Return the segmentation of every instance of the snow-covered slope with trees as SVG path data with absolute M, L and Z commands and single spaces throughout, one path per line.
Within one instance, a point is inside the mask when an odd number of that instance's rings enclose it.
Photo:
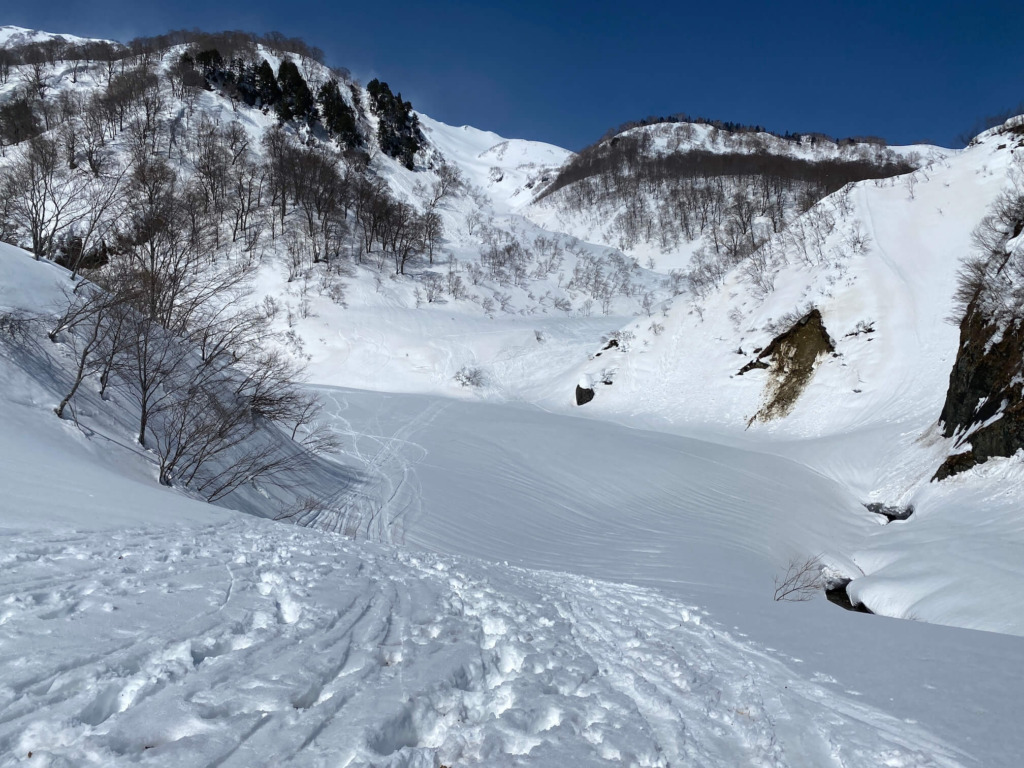
M 0 596 L 0 747 L 60 764 L 494 764 L 1011 765 L 1024 746 L 1011 720 L 1020 700 L 1011 674 L 1024 656 L 1021 461 L 997 439 L 969 440 L 1018 410 L 1023 360 L 985 362 L 1017 339 L 1020 232 L 1013 205 L 990 221 L 981 273 L 996 288 L 966 298 L 957 270 L 977 250 L 971 234 L 1020 180 L 1018 123 L 985 133 L 964 152 L 790 136 L 685 121 L 634 126 L 579 153 L 431 120 L 378 80 L 362 86 L 302 42 L 273 35 L 175 33 L 119 46 L 10 31 L 0 64 L 0 239 L 34 251 L 0 245 L 0 471 L 5 595 Z M 802 603 L 777 602 L 790 567 L 803 574 Z M 948 409 L 953 365 L 977 404 Z M 900 621 L 842 611 L 823 598 L 844 599 Z M 931 482 L 952 453 L 962 472 Z M 993 364 L 1005 381 L 985 389 Z
M 863 502 L 916 510 L 913 520 L 885 527 L 854 559 L 868 577 L 855 580 L 851 589 L 870 606 L 887 614 L 1004 630 L 1003 593 L 986 598 L 984 584 L 1015 568 L 1020 544 L 1017 507 L 1022 487 L 1015 460 L 1001 461 L 975 476 L 935 485 L 930 481 L 953 447 L 938 425 L 959 343 L 953 315 L 958 269 L 973 248 L 971 235 L 1005 187 L 1021 172 L 1010 140 L 994 131 L 962 152 L 901 178 L 856 184 L 827 198 L 723 278 L 706 296 L 681 299 L 663 314 L 637 320 L 622 331 L 630 343 L 609 349 L 563 377 L 562 388 L 568 391 L 581 378 L 614 378 L 613 386 L 600 387 L 587 412 L 664 429 L 712 433 L 739 444 L 791 456 L 852 488 Z M 774 354 L 771 343 L 812 316 L 830 343 L 816 348 L 810 336 Z M 800 369 L 800 356 L 810 356 L 805 378 Z M 962 525 L 975 533 L 961 536 Z
M 870 628 L 861 617 L 820 604 L 810 625 L 826 633 L 809 643 L 805 613 L 761 595 L 751 615 L 731 587 L 720 592 L 721 619 L 701 605 L 716 589 L 655 579 L 661 589 L 593 580 L 587 570 L 625 577 L 631 534 L 605 530 L 617 560 L 563 560 L 576 574 L 533 570 L 379 544 L 213 508 L 156 484 L 149 456 L 112 448 L 111 436 L 55 418 L 51 375 L 27 364 L 19 342 L 6 336 L 0 350 L 2 483 L 0 633 L 5 651 L 0 666 L 0 744 L 11 765 L 27 760 L 44 765 L 327 765 L 340 761 L 366 765 L 671 765 L 684 760 L 710 765 L 1009 765 L 1019 746 L 1012 735 L 1014 680 L 1001 672 L 1024 652 L 1007 638 L 894 621 Z M 358 431 L 350 462 L 362 455 L 383 474 L 417 449 L 415 427 L 388 446 L 370 434 L 367 404 L 375 401 L 381 430 L 403 421 L 407 403 L 376 394 L 334 392 L 331 401 Z M 3 250 L 4 310 L 57 298 L 64 273 L 11 249 Z M 455 457 L 429 447 L 446 494 L 458 493 L 451 475 L 509 472 L 507 434 L 500 445 Z M 497 493 L 468 529 L 495 544 L 497 529 L 537 488 L 534 476 L 492 486 Z M 627 459 L 638 445 L 669 459 L 671 437 L 634 435 L 634 443 L 604 440 L 608 460 Z M 695 515 L 689 535 L 726 545 L 741 526 Z M 559 430 L 571 445 L 594 444 L 594 422 L 569 418 Z M 495 416 L 467 410 L 454 417 L 466 430 L 486 436 Z M 423 487 L 424 516 L 454 521 L 440 506 L 431 478 Z M 508 557 L 547 561 L 543 552 L 506 537 Z M 552 545 L 582 535 L 575 526 L 535 531 Z M 780 461 L 707 445 L 743 463 Z M 900 648 L 918 648 L 928 646 L 927 660 L 898 659 Z M 697 469 L 707 463 L 700 448 L 683 461 Z M 594 486 L 588 506 L 600 504 L 608 490 Z M 646 522 L 671 530 L 671 520 L 659 514 Z M 539 462 L 556 467 L 557 443 Z M 464 407 L 452 401 L 436 401 L 431 411 Z M 743 630 L 728 627 L 742 615 Z

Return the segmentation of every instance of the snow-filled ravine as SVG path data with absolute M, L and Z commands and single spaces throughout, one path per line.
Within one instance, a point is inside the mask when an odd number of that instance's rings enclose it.
M 67 421 L 52 412 L 66 391 L 70 350 L 35 333 L 46 354 L 20 355 L 0 342 L 0 767 L 10 766 L 655 766 L 1016 767 L 1024 750 L 1019 672 L 1024 668 L 1024 481 L 1019 458 L 998 459 L 940 484 L 928 480 L 950 449 L 935 427 L 957 346 L 956 326 L 944 322 L 971 231 L 1024 166 L 997 131 L 960 153 L 939 152 L 909 178 L 857 184 L 816 205 L 807 227 L 822 238 L 817 256 L 777 236 L 760 285 L 736 268 L 704 299 L 672 294 L 665 270 L 688 266 L 691 246 L 664 253 L 650 244 L 622 254 L 605 238 L 607 225 L 531 199 L 571 152 L 420 117 L 432 155 L 460 169 L 466 188 L 438 206 L 445 228 L 444 257 L 392 278 L 386 259 L 358 259 L 330 291 L 293 277 L 273 247 L 253 278 L 254 300 L 272 308 L 282 349 L 303 360 L 343 450 L 333 458 L 314 457 L 280 489 L 254 483 L 231 502 L 255 515 L 223 510 L 157 484 L 153 456 L 133 441 L 131 403 L 101 400 L 90 376 Z M 737 373 L 786 323 L 814 307 L 837 344 L 787 417 L 759 423 L 766 372 Z M 0 309 L 52 313 L 67 273 L 0 243 Z M 818 594 L 806 603 L 773 602 L 774 581 L 790 563 L 816 557 L 879 617 L 843 611 Z M 535 269 L 514 283 L 481 276 L 485 238 L 535 250 Z M 409 171 L 379 155 L 373 170 L 398 199 L 420 207 L 435 170 Z M 240 123 L 256 143 L 276 119 L 203 91 L 198 109 Z M 574 275 L 614 273 L 626 287 L 602 301 Z M 885 525 L 866 502 L 916 505 L 913 518 Z M 576 410 L 572 392 L 579 380 L 595 383 L 594 402 Z M 278 522 L 284 500 L 307 495 L 317 502 Z M 463 281 L 463 293 L 426 292 L 429 279 Z M 477 372 L 481 387 L 459 386 L 464 372 Z M 3 26 L 0 40 L 28 32 Z

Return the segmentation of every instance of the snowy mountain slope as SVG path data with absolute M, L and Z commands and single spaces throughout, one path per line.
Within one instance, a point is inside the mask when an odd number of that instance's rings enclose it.
M 866 181 L 821 203 L 815 212 L 828 219 L 820 231 L 821 246 L 808 243 L 818 235 L 808 223 L 804 244 L 784 235 L 770 242 L 761 284 L 747 271 L 735 269 L 708 299 L 677 300 L 665 316 L 637 320 L 627 328 L 636 335 L 635 353 L 616 356 L 622 368 L 616 386 L 602 392 L 605 403 L 597 408 L 642 410 L 659 408 L 666 421 L 717 424 L 744 431 L 759 408 L 767 374 L 756 370 L 737 377 L 736 373 L 796 317 L 817 308 L 839 355 L 823 362 L 791 413 L 782 420 L 753 423 L 750 428 L 788 437 L 811 437 L 853 431 L 897 419 L 938 417 L 957 343 L 957 329 L 945 319 L 951 310 L 959 260 L 971 250 L 970 235 L 1005 183 L 1013 156 L 986 141 L 930 169 L 916 172 L 912 198 L 905 177 L 879 184 Z M 594 361 L 580 370 L 592 374 L 603 361 Z M 712 392 L 703 391 L 708 380 L 720 383 Z M 845 395 L 837 408 L 836 393 Z
M 684 760 L 710 765 L 999 765 L 1007 753 L 1003 743 L 978 747 L 962 734 L 940 737 L 864 702 L 827 679 L 801 675 L 798 664 L 724 630 L 692 603 L 646 589 L 381 546 L 211 508 L 146 480 L 145 460 L 131 455 L 112 463 L 108 444 L 52 416 L 49 396 L 4 345 L 0 355 L 1 433 L 0 561 L 6 563 L 0 585 L 0 739 L 6 764 L 77 765 L 335 765 L 622 765 L 668 765 Z M 49 266 L 5 253 L 5 295 L 42 297 L 50 288 Z M 981 707 L 1000 695 L 990 678 L 961 694 Z
M 400 276 L 392 255 L 377 242 L 365 254 L 360 223 L 349 214 L 333 262 L 312 260 L 306 250 L 288 244 L 303 240 L 301 214 L 290 208 L 286 222 L 291 240 L 285 241 L 271 217 L 267 176 L 248 175 L 262 201 L 253 235 L 238 235 L 235 222 L 220 236 L 223 259 L 258 262 L 256 301 L 268 296 L 282 307 L 280 326 L 303 344 L 319 380 L 336 384 L 459 393 L 452 377 L 465 366 L 493 368 L 491 378 L 506 397 L 515 388 L 537 387 L 543 376 L 512 376 L 504 360 L 518 357 L 539 331 L 553 341 L 561 337 L 563 325 L 574 340 L 571 354 L 556 355 L 567 361 L 584 351 L 589 339 L 615 328 L 661 293 L 661 276 L 644 269 L 616 249 L 582 242 L 563 233 L 538 227 L 515 212 L 528 203 L 537 184 L 572 154 L 547 144 L 505 138 L 467 127 L 453 128 L 419 114 L 425 142 L 412 171 L 380 150 L 376 133 L 381 120 L 367 108 L 367 89 L 341 78 L 339 87 L 347 103 L 363 105 L 357 116 L 366 154 L 360 161 L 341 154 L 321 126 L 285 125 L 285 133 L 294 144 L 336 156 L 349 181 L 363 175 L 370 184 L 384 183 L 393 200 L 418 215 L 430 208 L 444 227 L 431 258 L 418 254 Z M 182 186 L 219 189 L 220 182 L 202 175 L 217 167 L 218 151 L 235 157 L 222 147 L 204 147 L 195 137 L 240 128 L 248 140 L 240 156 L 256 164 L 267 162 L 262 140 L 280 122 L 271 109 L 248 107 L 226 91 L 199 89 L 187 99 L 161 78 L 153 80 L 159 130 L 168 131 L 167 153 Z M 73 78 L 62 64 L 44 71 L 47 98 L 94 98 L 110 87 L 104 66 L 85 62 Z M 101 143 L 101 156 L 116 169 L 132 160 L 130 132 L 112 126 Z M 187 47 L 179 44 L 150 57 L 148 68 L 167 76 Z M 432 203 L 433 190 L 444 167 L 454 168 L 460 177 L 451 193 Z M 313 85 L 335 75 L 316 62 L 297 57 Z M 257 44 L 254 55 L 275 70 L 287 56 Z M 16 76 L 0 87 L 0 101 L 19 99 L 20 79 Z M 385 375 L 378 361 L 381 347 L 402 348 Z M 475 330 L 452 333 L 449 327 L 453 316 Z M 412 348 L 411 365 L 403 367 L 400 358 Z M 609 319 L 600 323 L 589 318 L 600 313 Z M 325 357 L 344 364 L 318 364 Z M 43 133 L 50 139 L 59 136 L 56 130 Z M 0 165 L 17 159 L 13 151 Z
M 117 44 L 112 41 L 90 38 L 85 38 L 74 35 L 64 34 L 58 34 L 25 28 L 13 25 L 0 25 L 0 46 L 7 47 L 14 47 L 22 45 L 53 41 L 61 41 L 75 45 L 90 43 L 103 42 Z
M 10 689 L 8 744 L 41 752 L 16 734 L 25 722 L 60 735 L 56 763 L 162 761 L 333 763 L 338 754 L 369 764 L 504 763 L 665 763 L 681 757 L 708 764 L 1015 764 L 1020 738 L 1009 720 L 1020 701 L 1008 668 L 1020 666 L 1020 639 L 843 613 L 820 597 L 801 607 L 770 602 L 771 581 L 791 556 L 821 555 L 852 582 L 849 594 L 888 615 L 1021 635 L 1020 472 L 1015 459 L 997 462 L 938 486 L 924 484 L 947 449 L 932 427 L 955 348 L 955 329 L 941 322 L 970 230 L 1004 182 L 1010 153 L 987 139 L 904 180 L 863 184 L 818 206 L 774 240 L 753 269 L 735 270 L 699 303 L 684 294 L 671 303 L 660 273 L 636 263 L 646 252 L 583 241 L 524 201 L 566 151 L 421 119 L 428 143 L 413 172 L 375 149 L 376 118 L 368 115 L 369 180 L 385 182 L 396 201 L 423 212 L 443 160 L 461 170 L 466 186 L 436 206 L 446 230 L 434 263 L 420 256 L 399 276 L 384 250 L 295 268 L 293 244 L 279 238 L 246 255 L 228 246 L 217 257 L 259 262 L 254 299 L 278 303 L 276 330 L 289 333 L 288 353 L 309 358 L 313 381 L 331 403 L 331 425 L 349 444 L 341 463 L 303 476 L 302 487 L 328 503 L 301 518 L 312 534 L 212 513 L 210 535 L 192 517 L 206 509 L 155 487 L 152 461 L 55 420 L 51 371 L 9 371 L 3 389 L 13 403 L 1 442 L 8 464 L 13 563 L 32 538 L 45 542 L 22 574 L 56 586 L 28 594 L 11 578 L 8 620 L 16 648 L 52 641 L 33 661 L 29 686 Z M 767 371 L 735 374 L 813 304 L 842 357 L 820 359 L 808 386 L 784 419 L 747 423 L 763 408 Z M 170 96 L 163 117 L 187 134 L 204 119 L 243 126 L 255 156 L 275 116 L 203 90 L 192 113 Z M 125 552 L 102 531 L 68 544 L 22 520 L 49 498 L 38 525 L 85 527 L 81 513 L 140 531 L 137 552 L 168 569 L 126 581 L 114 561 Z M 116 630 L 144 624 L 157 642 L 100 636 L 80 670 L 60 667 L 82 639 L 74 627 L 96 610 L 73 565 L 122 612 L 126 595 L 136 603 Z M 22 280 L 13 265 L 0 283 L 0 303 L 44 305 L 46 262 Z M 595 383 L 598 396 L 571 420 L 500 402 L 522 400 L 565 414 L 581 378 Z M 912 519 L 886 526 L 860 506 L 865 501 L 916 505 Z M 378 648 L 314 670 L 296 648 L 335 649 Z M 86 93 L 101 89 L 102 73 L 81 72 L 77 84 L 57 68 L 48 87 Z M 425 553 L 351 544 L 330 531 L 402 542 Z M 690 250 L 651 250 L 657 269 L 689 263 Z M 570 575 L 518 571 L 452 558 L 481 557 Z M 697 611 L 711 610 L 681 650 L 675 644 Z M 225 605 L 190 625 L 170 604 L 180 600 L 188 613 Z M 290 137 L 319 148 L 317 130 L 292 127 Z M 708 699 L 692 696 L 695 683 L 715 673 Z M 484 386 L 462 387 L 455 376 L 477 370 Z M 340 596 L 369 612 L 359 620 L 334 600 Z M 429 634 L 439 625 L 453 647 L 439 649 Z M 413 603 L 429 605 L 425 640 Z M 185 149 L 176 161 L 184 179 L 194 172 Z M 616 713 L 620 734 L 598 717 L 602 709 Z M 169 531 L 148 513 L 185 522 Z M 249 549 L 253 556 L 220 571 L 225 561 Z M 23 681 L 17 660 L 0 678 Z M 120 135 L 110 146 L 127 158 L 128 139 Z M 444 399 L 381 392 L 433 393 Z
M 734 262 L 737 248 L 747 251 L 781 230 L 811 204 L 848 181 L 889 176 L 942 159 L 950 150 L 924 145 L 888 148 L 882 140 L 835 140 L 816 133 L 783 137 L 750 128 L 678 120 L 630 127 L 603 138 L 567 161 L 524 214 L 540 225 L 573 234 L 583 240 L 616 245 L 643 263 L 656 263 L 661 271 L 690 270 L 697 254 L 727 254 Z
M 146 448 L 138 443 L 140 404 L 130 385 L 126 385 L 120 371 L 115 370 L 101 395 L 98 370 L 87 375 L 60 420 L 53 412 L 70 390 L 76 375 L 80 345 L 63 333 L 52 343 L 46 335 L 68 304 L 65 292 L 73 288 L 67 270 L 50 262 L 36 261 L 22 250 L 0 243 L 0 318 L 28 318 L 29 326 L 23 331 L 12 330 L 8 350 L 14 363 L 10 388 L 24 388 L 25 381 L 36 381 L 30 391 L 31 403 L 54 415 L 54 420 L 65 427 L 56 434 L 93 448 L 93 455 L 82 458 L 90 467 L 97 462 L 127 463 L 139 483 L 155 483 L 159 478 L 160 457 L 174 453 L 170 443 L 155 442 L 151 430 Z M 302 447 L 277 426 L 255 419 L 257 427 L 239 442 L 234 442 L 219 455 L 211 453 L 205 466 L 215 473 L 246 465 L 254 455 L 247 448 L 265 449 L 281 471 L 261 472 L 236 484 L 218 498 L 218 504 L 262 517 L 277 517 L 293 507 L 314 488 L 356 484 L 360 481 L 348 468 Z M 181 491 L 199 498 L 207 498 L 199 490 L 189 490 L 187 481 L 176 476 L 170 481 Z M 28 503 L 41 492 L 37 487 L 12 490 L 12 494 Z M 160 405 L 151 406 L 151 418 L 159 419 Z M 132 461 L 140 456 L 146 459 L 141 463 Z M 38 460 L 46 465 L 44 454 Z
M 447 125 L 421 114 L 420 118 L 428 141 L 450 162 L 460 169 L 469 183 L 483 190 L 488 202 L 500 213 L 508 213 L 530 203 L 537 189 L 548 179 L 553 177 L 558 168 L 572 156 L 572 152 L 546 143 L 516 139 L 506 139 L 496 134 L 467 126 L 455 127 Z
M 915 507 L 915 518 L 880 530 L 853 558 L 869 577 L 850 587 L 873 608 L 888 614 L 1006 631 L 1002 598 L 985 599 L 985 584 L 1018 570 L 1020 472 L 1004 462 L 979 476 L 933 488 L 927 484 L 951 448 L 936 429 L 958 344 L 957 328 L 948 322 L 959 262 L 971 249 L 970 235 L 1017 166 L 1003 139 L 993 135 L 946 161 L 889 184 L 862 183 L 810 212 L 829 221 L 818 252 L 805 242 L 783 237 L 771 243 L 762 275 L 737 268 L 707 300 L 678 301 L 664 316 L 636 321 L 625 330 L 635 335 L 628 352 L 613 348 L 562 378 L 562 390 L 569 391 L 582 376 L 597 379 L 610 367 L 616 370 L 612 387 L 597 387 L 597 397 L 583 413 L 694 434 L 712 434 L 740 445 L 790 456 L 853 489 L 862 501 Z M 809 382 L 787 414 L 765 420 L 762 413 L 776 373 L 756 368 L 739 374 L 776 335 L 813 308 L 818 310 L 836 351 L 819 359 Z M 965 499 L 971 499 L 968 517 L 962 512 Z

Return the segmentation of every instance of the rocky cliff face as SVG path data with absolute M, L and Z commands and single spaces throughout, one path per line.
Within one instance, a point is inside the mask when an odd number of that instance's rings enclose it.
M 960 348 L 950 376 L 950 382 L 940 420 L 945 437 L 957 437 L 956 448 L 967 448 L 950 456 L 939 468 L 933 479 L 939 480 L 970 468 L 995 456 L 1010 456 L 1024 446 L 1024 329 L 1019 322 L 1004 326 L 990 321 L 974 302 L 969 306 L 961 325 Z
M 973 242 L 980 253 L 965 260 L 961 269 L 957 297 L 963 307 L 958 354 L 952 370 L 940 420 L 945 438 L 956 437 L 956 449 L 965 449 L 953 454 L 940 466 L 933 479 L 939 480 L 970 468 L 994 456 L 1009 457 L 1024 447 L 1024 250 L 1021 239 L 1024 234 L 1024 194 L 1015 183 L 997 199 L 991 214 L 985 217 L 973 233 Z M 1006 132 L 1011 136 L 1020 136 L 1023 129 L 1015 124 Z

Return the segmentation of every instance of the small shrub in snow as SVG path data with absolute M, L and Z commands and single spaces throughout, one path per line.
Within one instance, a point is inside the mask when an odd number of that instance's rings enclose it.
M 602 343 L 605 344 L 605 349 L 616 347 L 623 351 L 628 351 L 631 344 L 635 338 L 634 332 L 627 330 L 615 330 L 602 337 Z
M 445 281 L 441 274 L 429 272 L 424 275 L 424 290 L 427 303 L 435 303 L 442 299 L 445 289 Z
M 812 599 L 818 592 L 823 590 L 825 585 L 824 567 L 819 556 L 814 556 L 803 559 L 794 557 L 789 563 L 785 572 L 777 576 L 774 581 L 775 588 L 773 597 L 775 601 L 787 601 L 800 602 Z
M 862 230 L 859 222 L 854 222 L 847 234 L 845 240 L 846 245 L 853 254 L 863 254 L 871 247 L 871 239 L 869 235 Z
M 35 318 L 25 312 L 18 310 L 0 312 L 0 335 L 14 341 L 22 340 L 27 337 L 35 322 Z
M 346 302 L 345 287 L 341 282 L 335 282 L 328 288 L 328 295 L 332 302 L 340 306 L 345 307 L 347 306 Z
M 652 315 L 655 303 L 655 297 L 654 293 L 650 291 L 646 291 L 641 298 L 641 309 L 648 317 Z
M 455 381 L 464 387 L 480 388 L 486 385 L 487 378 L 484 370 L 478 367 L 464 366 L 454 376 Z
M 276 318 L 280 310 L 280 304 L 270 295 L 265 295 L 262 304 L 264 317 L 268 320 L 272 320 Z

